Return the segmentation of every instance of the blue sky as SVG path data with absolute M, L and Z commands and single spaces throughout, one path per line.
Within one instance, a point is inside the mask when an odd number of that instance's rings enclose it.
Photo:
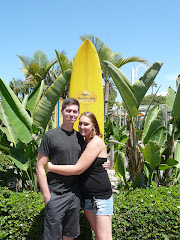
M 19 69 L 23 66 L 17 55 L 22 55 L 32 57 L 36 49 L 43 50 L 47 55 L 49 59 L 55 59 L 55 49 L 59 51 L 65 50 L 69 59 L 73 58 L 81 44 L 80 36 L 86 34 L 92 34 L 98 37 L 108 46 L 110 37 L 110 48 L 115 52 L 120 52 L 123 57 L 135 56 L 139 56 L 147 60 L 150 65 L 157 61 L 163 62 L 163 66 L 155 80 L 158 86 L 161 86 L 159 93 L 167 92 L 169 86 L 176 90 L 176 78 L 180 72 L 180 19 L 179 14 L 180 4 L 180 0 L 153 0 L 149 1 L 137 0 L 128 0 L 124 1 L 118 0 L 95 0 L 87 1 L 75 0 L 64 1 L 58 0 L 35 0 L 28 1 L 16 0 L 1 1 L 0 28 L 0 77 L 8 83 L 14 78 L 23 80 L 24 76 Z M 133 63 L 120 68 L 131 80 L 131 69 L 137 67 L 138 63 Z M 139 68 L 138 78 L 144 73 L 144 68 Z

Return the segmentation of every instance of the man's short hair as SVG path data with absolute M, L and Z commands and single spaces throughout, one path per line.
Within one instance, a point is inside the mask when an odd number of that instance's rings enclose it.
M 62 106 L 62 110 L 63 110 L 69 105 L 77 105 L 78 107 L 78 111 L 80 108 L 80 106 L 78 100 L 75 100 L 77 99 L 70 97 L 72 98 L 68 98 L 63 101 Z

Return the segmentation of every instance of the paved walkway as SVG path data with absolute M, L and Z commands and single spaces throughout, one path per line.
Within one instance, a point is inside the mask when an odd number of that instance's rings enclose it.
M 117 188 L 118 183 L 118 179 L 115 174 L 115 170 L 113 169 L 108 169 L 107 171 L 111 184 L 113 192 L 119 192 L 119 190 Z

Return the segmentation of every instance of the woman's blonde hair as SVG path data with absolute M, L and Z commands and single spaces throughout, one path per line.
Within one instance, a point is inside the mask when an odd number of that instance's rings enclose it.
M 95 128 L 91 135 L 91 139 L 92 138 L 96 135 L 100 137 L 104 136 L 100 133 L 100 130 L 97 120 L 95 116 L 92 112 L 83 112 L 80 117 L 83 116 L 84 116 L 88 117 L 91 121 Z

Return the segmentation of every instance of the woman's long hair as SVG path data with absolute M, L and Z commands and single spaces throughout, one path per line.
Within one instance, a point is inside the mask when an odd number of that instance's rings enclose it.
M 92 138 L 96 135 L 100 137 L 102 137 L 102 134 L 100 133 L 100 129 L 96 118 L 94 114 L 91 112 L 83 112 L 80 117 L 83 116 L 88 117 L 91 121 L 94 126 L 95 129 L 94 130 L 91 135 L 91 139 Z

